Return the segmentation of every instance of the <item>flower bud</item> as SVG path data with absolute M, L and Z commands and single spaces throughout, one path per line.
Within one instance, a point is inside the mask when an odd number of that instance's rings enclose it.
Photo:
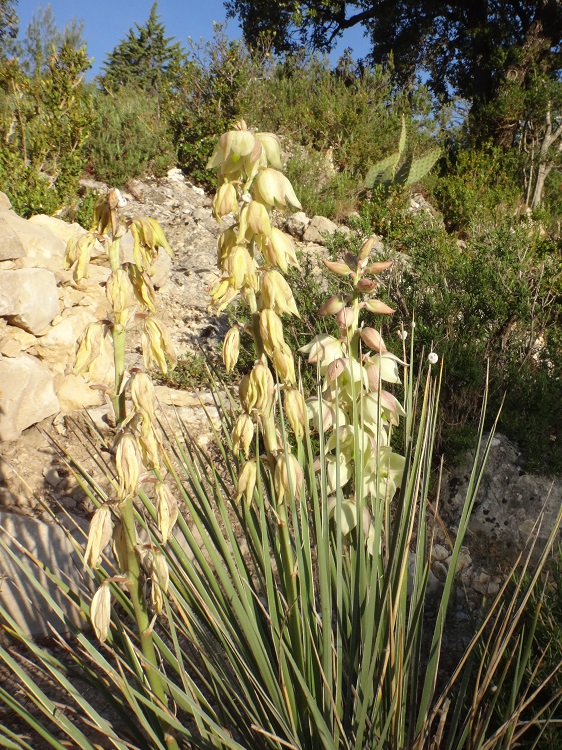
M 359 252 L 358 256 L 358 260 L 363 262 L 367 260 L 373 249 L 375 245 L 377 238 L 373 235 L 366 240 L 363 244 Z
M 160 481 L 155 484 L 156 505 L 157 517 L 157 525 L 162 537 L 162 544 L 166 544 L 170 536 L 179 514 L 177 501 L 166 484 Z
M 322 261 L 325 266 L 332 272 L 338 275 L 343 276 L 347 276 L 351 275 L 352 271 L 346 263 L 334 261 L 328 261 L 324 259 Z
M 76 262 L 73 272 L 73 277 L 76 283 L 79 283 L 83 278 L 87 278 L 89 265 L 92 251 L 97 237 L 92 233 L 86 233 L 79 236 L 71 238 L 67 246 L 65 258 L 65 267 L 69 267 Z
M 281 169 L 282 168 L 279 138 L 274 133 L 263 132 L 265 133 L 255 133 L 256 137 L 261 143 L 265 152 L 268 166 L 271 166 L 277 169 Z
M 303 471 L 295 456 L 290 453 L 286 454 L 282 452 L 277 459 L 274 472 L 274 487 L 278 506 L 284 501 L 286 494 L 290 497 L 291 489 L 295 499 L 300 497 L 304 476 Z
M 213 286 L 210 291 L 211 301 L 211 307 L 216 308 L 216 312 L 219 313 L 238 295 L 238 290 L 232 286 L 229 279 L 223 279 Z
M 260 170 L 254 181 L 252 188 L 254 198 L 258 201 L 272 207 L 279 205 L 285 207 L 288 203 L 295 208 L 300 209 L 302 207 L 295 194 L 292 185 L 286 176 L 276 169 L 268 167 L 267 169 Z
M 296 383 L 294 358 L 290 347 L 285 342 L 283 347 L 274 351 L 272 359 L 275 370 L 280 380 L 286 384 L 295 385 Z
M 269 236 L 271 233 L 271 225 L 268 213 L 266 207 L 261 203 L 254 199 L 241 210 L 238 238 L 239 243 L 248 238 L 248 229 L 254 235 L 262 235 Z
M 341 374 L 345 371 L 346 365 L 348 360 L 345 358 L 337 358 L 328 365 L 326 372 L 326 374 L 329 380 L 334 381 L 338 379 Z
M 380 262 L 376 262 L 370 265 L 365 269 L 365 273 L 370 274 L 377 274 L 382 272 L 386 270 L 392 266 L 393 261 L 382 261 Z
M 157 432 L 154 421 L 148 418 L 147 414 L 141 414 L 141 428 L 138 437 L 138 441 L 143 465 L 150 470 L 160 469 L 160 461 L 162 445 L 161 438 Z
M 282 349 L 284 345 L 283 328 L 282 322 L 278 315 L 273 310 L 265 307 L 260 313 L 259 324 L 260 334 L 264 348 L 269 357 L 273 357 L 274 349 Z
M 356 290 L 363 293 L 371 293 L 375 290 L 378 285 L 376 281 L 370 279 L 364 278 L 359 279 L 356 285 Z
M 287 388 L 284 392 L 284 408 L 285 414 L 294 433 L 297 440 L 301 440 L 304 434 L 305 416 L 305 402 L 303 394 L 298 390 L 294 388 Z
M 291 314 L 300 317 L 291 288 L 283 276 L 278 271 L 272 269 L 265 272 L 262 277 L 260 289 L 264 307 L 273 309 L 280 314 Z
M 139 454 L 136 440 L 133 434 L 127 431 L 122 431 L 117 439 L 116 458 L 116 468 L 119 481 L 119 496 L 121 500 L 131 497 L 137 493 L 137 489 L 140 470 Z
M 220 269 L 224 271 L 224 264 L 231 251 L 236 244 L 236 240 L 237 234 L 234 227 L 228 227 L 219 237 L 217 244 L 217 249 L 218 253 L 217 264 Z
M 249 450 L 254 436 L 255 429 L 253 421 L 248 414 L 241 414 L 238 418 L 234 427 L 231 437 L 233 445 L 233 450 L 236 454 L 242 451 L 247 458 L 249 454 Z
M 230 252 L 223 264 L 225 272 L 229 274 L 231 286 L 235 289 L 240 289 L 245 285 L 250 287 L 255 290 L 258 288 L 258 283 L 255 262 L 248 250 L 245 246 L 237 245 Z
M 295 247 L 292 239 L 289 235 L 276 227 L 272 227 L 270 236 L 268 241 L 265 241 L 262 247 L 262 252 L 267 260 L 271 265 L 278 266 L 283 272 L 287 272 L 288 268 L 288 263 L 298 268 L 298 261 L 296 255 Z
M 394 310 L 380 300 L 368 300 L 364 302 L 365 309 L 366 309 L 370 312 L 378 314 L 393 314 Z
M 332 315 L 336 314 L 340 312 L 344 306 L 344 302 L 336 295 L 327 300 L 322 306 L 318 312 L 320 317 L 324 317 L 328 315 Z
M 144 328 L 142 338 L 142 345 L 144 361 L 147 371 L 153 362 L 157 363 L 163 374 L 167 374 L 168 368 L 167 357 L 170 363 L 170 368 L 174 369 L 177 359 L 175 349 L 168 329 L 159 319 L 154 316 L 148 316 L 144 321 Z
M 161 247 L 166 250 L 169 255 L 173 258 L 173 251 L 168 242 L 166 238 L 163 230 L 161 226 L 158 221 L 150 217 L 147 220 L 151 227 L 153 232 L 153 241 L 155 247 Z
M 238 204 L 236 190 L 235 186 L 231 183 L 225 182 L 218 190 L 213 201 L 213 215 L 218 222 L 220 223 L 222 217 L 231 213 L 238 214 Z
M 135 409 L 139 412 L 147 416 L 150 421 L 155 421 L 155 415 L 154 409 L 155 401 L 155 392 L 152 380 L 146 372 L 136 371 L 131 378 L 131 396 Z
M 355 320 L 355 314 L 353 309 L 348 307 L 344 307 L 337 313 L 337 321 L 339 329 L 345 334 L 346 330 L 354 324 Z
M 101 561 L 101 554 L 111 540 L 113 528 L 112 518 L 110 509 L 108 505 L 101 505 L 95 512 L 90 524 L 86 548 L 84 555 L 84 567 L 95 567 L 99 565 Z
M 90 618 L 93 629 L 96 636 L 101 643 L 105 642 L 108 636 L 111 619 L 111 591 L 109 583 L 104 582 L 95 593 L 92 599 L 90 607 Z
M 370 348 L 380 352 L 386 352 L 387 350 L 381 335 L 377 330 L 371 327 L 366 327 L 360 330 L 360 334 L 361 340 Z
M 223 344 L 222 353 L 222 357 L 227 373 L 230 373 L 235 367 L 239 357 L 240 341 L 240 331 L 238 326 L 232 326 L 226 334 Z
M 239 501 L 244 494 L 247 507 L 251 505 L 256 484 L 257 478 L 257 464 L 255 459 L 245 462 L 238 479 L 236 501 Z
M 253 406 L 257 411 L 263 414 L 269 414 L 273 406 L 275 387 L 273 377 L 270 369 L 268 365 L 261 361 L 257 361 L 250 374 L 249 385 L 249 391 L 256 395 Z

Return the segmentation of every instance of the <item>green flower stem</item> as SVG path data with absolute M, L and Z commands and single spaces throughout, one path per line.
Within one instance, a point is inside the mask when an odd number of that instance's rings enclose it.
M 122 324 L 114 323 L 112 329 L 112 333 L 114 356 L 115 382 L 114 390 L 115 395 L 111 398 L 117 425 L 121 423 L 126 419 L 126 410 L 125 393 L 122 388 L 125 369 L 125 329 Z
M 121 505 L 121 513 L 126 532 L 128 555 L 127 559 L 128 575 L 128 583 L 140 640 L 141 650 L 149 666 L 146 671 L 150 686 L 155 696 L 164 708 L 168 705 L 163 682 L 159 671 L 158 660 L 153 640 L 149 617 L 142 589 L 143 582 L 141 567 L 136 546 L 136 531 L 132 498 L 127 498 Z M 166 744 L 170 750 L 179 750 L 179 746 L 176 740 L 172 736 L 168 726 L 161 720 L 161 725 L 166 737 Z
M 282 573 L 284 580 L 288 610 L 288 622 L 294 658 L 303 675 L 304 673 L 304 656 L 302 642 L 301 624 L 298 607 L 297 571 L 289 532 L 286 505 L 282 502 L 277 508 L 278 524 L 280 535 L 280 549 L 282 561 Z M 268 415 L 262 415 L 261 421 L 265 446 L 272 467 L 278 450 L 278 445 L 273 410 Z M 260 330 L 260 314 L 258 310 L 256 297 L 254 291 L 248 291 L 247 296 L 248 303 L 252 317 L 252 330 L 256 355 L 256 358 L 265 358 L 265 352 Z
M 125 329 L 123 325 L 119 323 L 114 323 L 112 327 L 115 378 L 114 395 L 111 399 L 114 411 L 115 419 L 117 424 L 121 424 L 126 419 L 126 410 L 125 395 L 122 391 L 122 387 L 125 370 Z M 108 253 L 111 269 L 114 274 L 121 266 L 120 259 L 120 239 L 114 239 L 110 245 Z

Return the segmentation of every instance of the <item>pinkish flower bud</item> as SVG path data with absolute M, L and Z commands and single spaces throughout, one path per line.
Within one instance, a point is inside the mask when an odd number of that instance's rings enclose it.
M 380 352 L 384 352 L 387 351 L 386 347 L 380 334 L 375 328 L 368 327 L 361 329 L 360 336 L 363 342 L 370 348 Z
M 329 364 L 327 368 L 326 374 L 329 380 L 335 381 L 344 371 L 346 366 L 347 360 L 346 358 L 338 358 Z
M 347 264 L 342 262 L 322 260 L 323 264 L 331 271 L 337 275 L 346 276 L 351 275 L 352 271 Z
M 364 307 L 370 312 L 378 314 L 393 314 L 394 310 L 380 300 L 368 300 L 364 302 Z
M 324 317 L 328 315 L 332 315 L 336 314 L 340 312 L 344 306 L 344 302 L 336 295 L 325 302 L 320 309 L 318 313 L 320 317 Z
M 356 285 L 356 289 L 360 292 L 365 293 L 371 293 L 375 290 L 378 285 L 376 281 L 370 279 L 364 278 L 360 278 Z
M 353 325 L 355 321 L 355 314 L 352 308 L 344 307 L 339 312 L 337 316 L 338 327 L 341 331 L 345 331 L 345 330 Z
M 376 262 L 370 265 L 365 269 L 365 273 L 371 274 L 375 274 L 380 273 L 386 270 L 392 266 L 393 261 L 383 261 L 381 262 Z
M 358 255 L 358 261 L 362 262 L 366 261 L 372 251 L 375 244 L 376 238 L 375 236 L 371 236 L 364 242 L 362 246 Z

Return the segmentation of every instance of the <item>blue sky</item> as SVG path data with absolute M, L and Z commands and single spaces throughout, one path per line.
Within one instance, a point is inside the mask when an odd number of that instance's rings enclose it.
M 107 55 L 126 34 L 135 23 L 143 24 L 148 17 L 154 0 L 65 0 L 51 0 L 50 4 L 58 26 L 62 28 L 74 17 L 84 21 L 84 36 L 88 44 L 88 54 L 95 59 L 90 76 L 97 74 Z M 179 41 L 186 47 L 188 38 L 211 40 L 213 35 L 213 22 L 224 22 L 226 14 L 222 0 L 159 0 L 158 11 L 169 35 Z M 359 28 L 348 30 L 332 57 L 334 61 L 348 46 L 354 49 L 354 58 L 364 56 L 369 50 Z M 20 21 L 20 36 L 24 36 L 25 30 L 37 8 L 49 5 L 49 1 L 19 0 L 16 8 Z M 227 32 L 231 38 L 240 38 L 240 30 L 235 20 L 228 21 Z

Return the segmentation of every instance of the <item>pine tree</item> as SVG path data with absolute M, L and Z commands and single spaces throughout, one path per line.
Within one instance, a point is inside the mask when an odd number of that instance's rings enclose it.
M 135 87 L 161 99 L 174 90 L 176 78 L 185 59 L 185 54 L 179 42 L 173 42 L 173 37 L 166 37 L 164 27 L 157 12 L 157 1 L 152 6 L 148 20 L 143 26 L 136 24 L 110 54 L 102 68 L 104 72 L 101 81 L 104 88 L 110 92 L 122 86 Z

